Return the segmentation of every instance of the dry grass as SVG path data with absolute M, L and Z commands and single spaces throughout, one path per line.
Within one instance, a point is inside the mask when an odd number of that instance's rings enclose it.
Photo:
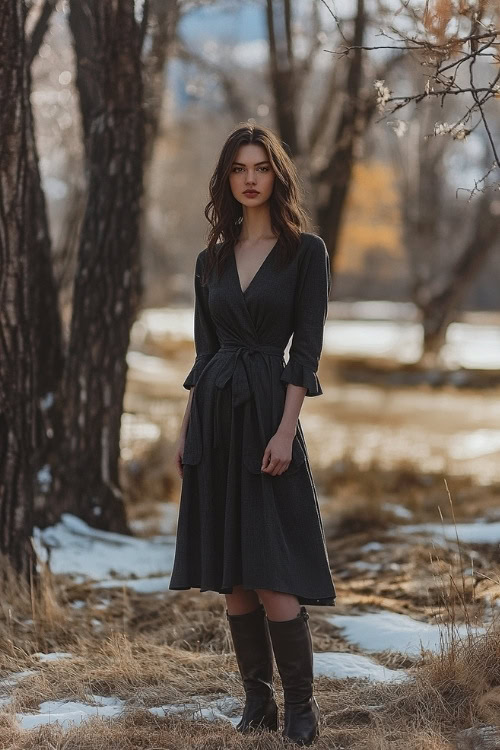
M 384 503 L 402 504 L 415 515 L 415 522 L 439 522 L 439 507 L 446 513 L 449 506 L 445 480 L 450 487 L 457 520 L 468 521 L 491 513 L 493 517 L 497 517 L 500 498 L 500 484 L 479 485 L 468 475 L 450 477 L 450 471 L 423 472 L 415 461 L 401 461 L 393 468 L 385 468 L 375 460 L 362 469 L 347 452 L 341 460 L 328 469 L 315 472 L 322 493 L 330 499 L 329 508 L 341 520 L 345 533 L 353 533 L 368 527 L 371 521 L 375 523 L 375 529 L 386 528 L 396 520 L 394 514 L 381 508 Z
M 36 594 L 11 577 L 0 595 L 0 677 L 24 670 L 35 670 L 10 691 L 13 703 L 0 714 L 0 748 L 12 750 L 43 748 L 60 750 L 154 748 L 269 748 L 288 747 L 281 737 L 268 734 L 241 737 L 229 723 L 154 715 L 144 709 L 171 703 L 183 704 L 197 697 L 201 703 L 224 695 L 244 699 L 224 614 L 224 600 L 219 595 L 182 592 L 145 596 L 126 589 L 98 590 L 43 569 L 41 590 Z M 435 548 L 424 540 L 411 540 L 400 525 L 400 535 L 388 536 L 397 518 L 380 516 L 380 524 L 373 526 L 378 506 L 392 496 L 408 505 L 403 489 L 412 487 L 415 521 L 429 520 L 430 507 L 426 492 L 433 493 L 444 515 L 457 519 L 468 518 L 467 499 L 474 487 L 452 480 L 462 492 L 457 503 L 440 477 L 422 480 L 406 464 L 396 473 L 350 470 L 335 484 L 335 499 L 326 507 L 328 545 L 339 594 L 339 612 L 375 606 L 449 623 L 451 631 L 459 621 L 469 625 L 469 637 L 461 641 L 455 636 L 450 647 L 437 654 L 426 653 L 416 658 L 389 652 L 376 655 L 379 662 L 393 668 L 408 668 L 412 679 L 406 683 L 386 684 L 355 680 L 316 679 L 316 695 L 322 711 L 322 729 L 315 747 L 351 750 L 452 750 L 457 732 L 481 724 L 500 726 L 500 631 L 495 622 L 483 637 L 472 636 L 472 625 L 484 615 L 486 595 L 500 589 L 496 568 L 496 550 L 485 544 L 475 557 L 475 566 L 492 580 L 465 575 L 469 551 L 465 545 Z M 65 731 L 55 724 L 21 732 L 11 713 L 36 711 L 41 701 L 62 699 L 90 702 L 90 694 L 113 696 L 127 701 L 127 712 L 118 720 L 93 719 Z M 338 630 L 324 621 L 322 608 L 309 607 L 315 651 L 361 651 L 344 640 Z M 370 521 L 356 525 L 346 520 L 355 517 L 346 498 L 364 497 Z M 70 651 L 72 658 L 40 663 L 36 652 Z M 493 506 L 487 488 L 476 488 L 476 503 L 484 512 Z M 354 563 L 361 558 L 382 564 L 374 573 L 356 570 Z M 362 555 L 359 548 L 373 539 L 384 543 L 381 549 Z M 78 610 L 69 605 L 76 600 L 86 601 Z M 344 508 L 339 508 L 339 492 L 344 493 Z M 101 627 L 97 629 L 92 619 L 99 618 Z M 100 608 L 104 595 L 109 606 Z M 389 562 L 400 566 L 399 570 L 389 568 Z

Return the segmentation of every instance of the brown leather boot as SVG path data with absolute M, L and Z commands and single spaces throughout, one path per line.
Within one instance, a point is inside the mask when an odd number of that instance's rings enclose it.
M 277 731 L 278 727 L 278 711 L 274 696 L 273 679 L 273 653 L 264 606 L 260 604 L 256 610 L 242 615 L 231 615 L 226 611 L 235 652 L 246 695 L 246 700 L 242 718 L 236 728 L 239 732 L 246 733 L 260 728 Z
M 272 644 L 283 687 L 285 708 L 285 724 L 282 735 L 300 745 L 310 745 L 319 734 L 320 709 L 313 695 L 313 656 L 312 641 L 308 622 L 309 616 L 305 607 L 301 606 L 300 610 L 295 618 L 285 621 L 268 621 Z

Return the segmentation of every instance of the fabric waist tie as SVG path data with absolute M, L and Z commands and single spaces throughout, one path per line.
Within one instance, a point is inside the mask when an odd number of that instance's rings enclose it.
M 221 369 L 216 379 L 215 383 L 219 388 L 223 388 L 231 377 L 232 378 L 233 406 L 239 405 L 250 399 L 253 391 L 250 380 L 251 378 L 251 369 L 249 358 L 253 355 L 257 353 L 274 356 L 283 357 L 284 351 L 279 347 L 268 345 L 222 345 L 218 352 L 234 352 L 233 356 L 228 358 L 227 362 Z
M 232 378 L 232 406 L 236 407 L 250 400 L 254 394 L 256 402 L 258 392 L 253 383 L 254 370 L 250 359 L 257 354 L 274 356 L 283 359 L 284 351 L 281 347 L 261 344 L 237 344 L 231 345 L 227 344 L 221 346 L 217 353 L 224 356 L 227 351 L 228 355 L 217 376 L 214 384 L 220 389 L 224 388 L 228 381 Z M 213 447 L 217 445 L 221 436 L 218 418 L 218 404 L 216 403 L 214 418 Z M 259 424 L 266 404 L 256 403 Z M 261 437 L 264 431 L 264 425 L 261 424 Z

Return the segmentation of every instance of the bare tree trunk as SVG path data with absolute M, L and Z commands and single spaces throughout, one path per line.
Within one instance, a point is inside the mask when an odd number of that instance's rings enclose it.
M 32 238 L 30 242 L 31 256 L 29 279 L 29 291 L 33 313 L 34 370 L 36 374 L 35 412 L 35 441 L 33 445 L 33 457 L 34 501 L 33 524 L 44 525 L 49 520 L 45 515 L 47 507 L 46 498 L 37 479 L 39 469 L 49 461 L 49 456 L 57 439 L 57 425 L 59 421 L 55 396 L 62 375 L 63 363 L 62 334 L 57 284 L 54 278 L 50 236 L 45 197 L 41 182 L 32 111 L 30 104 L 26 111 L 26 125 L 24 145 L 29 166 L 30 216 Z M 28 71 L 28 84 L 31 91 L 30 66 L 41 44 L 55 5 L 54 0 L 45 0 L 30 38 L 24 37 L 24 54 Z
M 34 466 L 35 497 L 33 523 L 42 528 L 56 520 L 55 509 L 49 501 L 50 495 L 50 483 L 36 481 L 41 469 L 51 464 L 51 458 L 61 438 L 61 405 L 56 396 L 60 386 L 64 364 L 62 329 L 59 305 L 59 292 L 54 276 L 52 255 L 45 199 L 38 166 L 38 156 L 32 128 L 26 143 L 30 153 L 33 207 L 32 220 L 34 226 L 33 241 L 32 272 L 30 276 L 30 295 L 35 312 L 34 321 L 34 344 L 35 366 L 37 376 L 36 399 L 37 414 L 36 449 L 36 462 Z
M 267 11 L 266 15 L 268 32 L 270 56 L 270 75 L 276 111 L 278 130 L 282 139 L 288 144 L 291 154 L 295 157 L 300 151 L 298 138 L 296 114 L 296 106 L 297 80 L 293 47 L 291 0 L 267 0 Z
M 180 16 L 180 7 L 179 0 L 149 0 L 148 10 L 149 44 L 149 50 L 144 60 L 144 88 L 145 130 L 145 154 L 144 159 L 145 165 L 149 165 L 158 132 L 165 89 L 166 67 L 171 50 L 175 40 Z
M 418 308 L 423 309 L 436 291 L 435 285 L 438 281 L 436 270 L 436 261 L 438 257 L 443 233 L 442 225 L 445 214 L 445 201 L 450 199 L 445 188 L 445 168 L 443 163 L 446 153 L 443 142 L 437 139 L 424 139 L 421 133 L 427 133 L 432 126 L 434 111 L 428 110 L 410 123 L 407 138 L 401 144 L 401 155 L 397 162 L 401 177 L 401 203 L 404 243 L 408 257 L 411 280 L 410 296 Z
M 128 528 L 118 474 L 120 428 L 127 369 L 126 360 L 131 326 L 135 317 L 141 291 L 141 281 L 138 233 L 143 181 L 144 121 L 142 105 L 141 54 L 142 30 L 134 16 L 134 0 L 103 3 L 98 0 L 71 0 L 70 5 L 70 24 L 74 37 L 77 62 L 77 85 L 79 89 L 89 178 L 87 203 L 80 241 L 73 297 L 73 311 L 68 352 L 62 387 L 65 438 L 58 464 L 57 492 L 59 510 L 71 511 L 94 526 L 127 533 Z
M 236 122 L 245 120 L 248 112 L 248 106 L 244 96 L 239 92 L 239 81 L 235 79 L 234 75 L 226 70 L 224 66 L 206 58 L 205 56 L 196 52 L 195 50 L 186 48 L 182 43 L 178 43 L 176 52 L 177 58 L 191 62 L 198 66 L 200 70 L 205 72 L 209 71 L 217 76 L 224 91 L 227 108 L 231 115 L 232 119 Z
M 400 176 L 401 203 L 405 245 L 411 278 L 410 296 L 419 311 L 423 330 L 423 344 L 420 362 L 421 366 L 435 366 L 439 361 L 449 324 L 455 319 L 463 299 L 494 248 L 499 242 L 500 218 L 493 213 L 491 191 L 487 190 L 476 198 L 475 215 L 473 205 L 460 205 L 447 186 L 445 161 L 452 142 L 437 138 L 424 139 L 422 135 L 432 130 L 432 125 L 440 115 L 437 105 L 417 112 L 417 117 L 411 121 L 406 138 L 398 141 L 400 148 L 396 162 Z
M 439 354 L 445 339 L 448 326 L 455 318 L 460 304 L 477 274 L 494 248 L 500 248 L 500 217 L 492 213 L 492 201 L 488 192 L 481 196 L 475 222 L 475 230 L 460 257 L 448 274 L 446 281 L 441 290 L 420 306 L 424 333 L 422 363 L 433 363 Z
M 364 0 L 358 0 L 353 39 L 354 48 L 348 72 L 344 103 L 337 127 L 333 139 L 331 155 L 325 168 L 317 177 L 318 204 L 317 216 L 321 234 L 324 239 L 333 260 L 337 247 L 348 190 L 351 183 L 354 160 L 355 143 L 365 131 L 367 122 L 360 94 L 362 84 L 363 40 L 366 23 Z
M 0 551 L 22 577 L 28 580 L 34 568 L 31 542 L 33 502 L 33 470 L 35 465 L 36 401 L 37 392 L 35 326 L 35 308 L 32 296 L 33 282 L 33 261 L 37 248 L 37 186 L 34 176 L 33 152 L 30 147 L 33 137 L 30 104 L 30 77 L 25 39 L 25 5 L 23 0 L 5 0 L 0 18 L 0 90 L 3 95 L 0 110 L 0 135 L 3 147 L 0 153 L 1 188 L 0 195 L 0 515 Z M 7 571 L 3 566 L 0 577 L 6 578 Z
M 29 42 L 27 41 L 28 64 L 31 65 L 39 50 L 48 27 L 50 19 L 55 9 L 57 0 L 44 0 L 43 6 L 41 6 L 37 20 L 30 37 Z

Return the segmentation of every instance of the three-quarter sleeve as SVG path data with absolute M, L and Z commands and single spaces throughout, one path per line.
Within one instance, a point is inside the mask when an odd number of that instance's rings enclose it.
M 317 374 L 323 344 L 324 328 L 327 316 L 329 295 L 331 286 L 330 261 L 326 245 L 321 237 L 314 235 L 311 243 L 306 252 L 299 270 L 294 307 L 294 331 L 289 353 L 289 359 L 281 375 L 281 381 L 307 388 L 305 396 L 315 396 L 323 393 Z
M 194 363 L 183 384 L 184 388 L 189 389 L 196 384 L 203 369 L 220 347 L 214 324 L 210 314 L 208 299 L 208 286 L 201 286 L 202 260 L 202 251 L 198 255 L 196 262 L 194 281 L 195 296 L 194 319 L 194 339 L 196 355 Z

